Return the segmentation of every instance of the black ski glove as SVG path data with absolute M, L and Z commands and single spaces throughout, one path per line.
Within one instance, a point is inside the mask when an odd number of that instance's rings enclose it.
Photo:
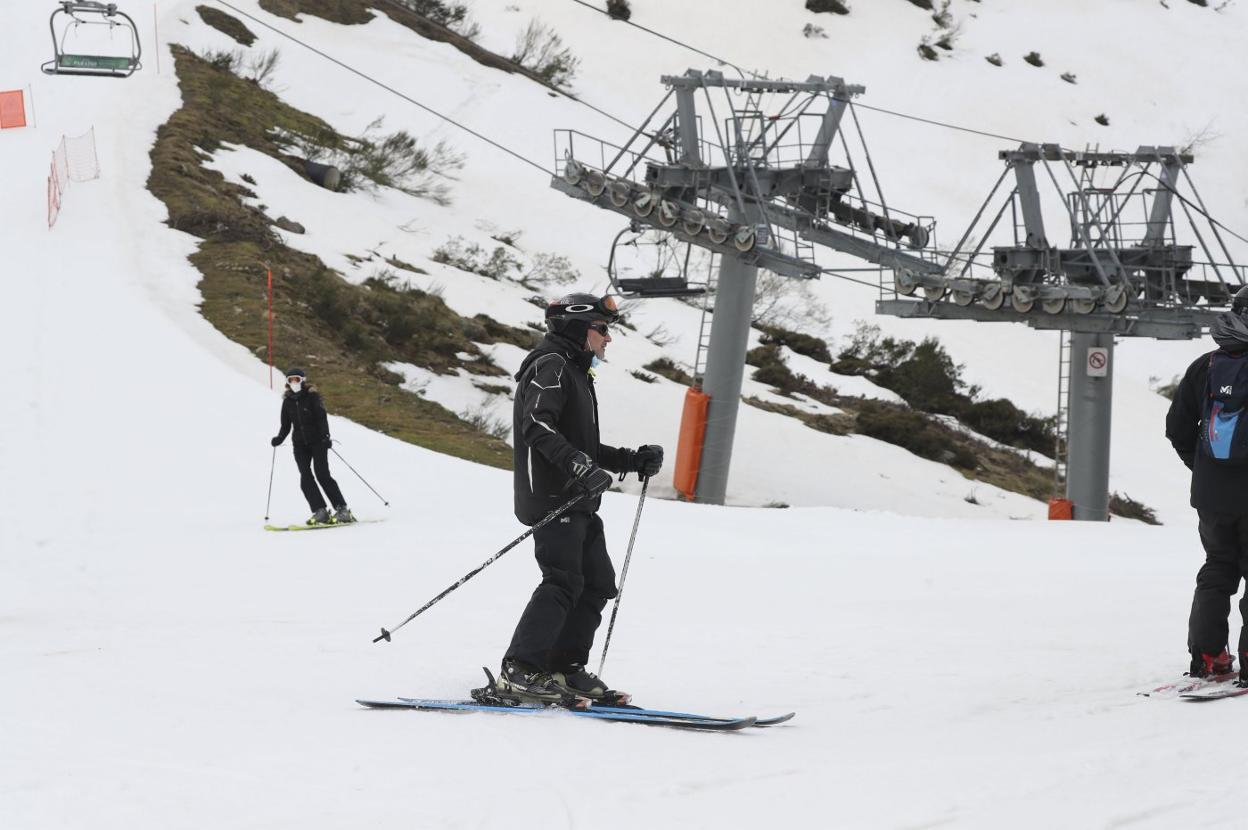
M 328 450 L 332 448 L 332 438 L 329 436 L 325 436 L 322 444 L 324 448 Z
M 657 475 L 662 466 L 664 458 L 664 452 L 662 447 L 658 445 L 643 445 L 636 450 L 633 457 L 634 471 L 643 478 L 649 478 Z
M 279 446 L 282 442 L 283 438 L 279 436 L 274 436 L 271 440 L 271 446 L 275 447 Z
M 571 479 L 569 486 L 576 492 L 584 493 L 591 497 L 597 496 L 607 489 L 612 482 L 612 475 L 597 465 L 584 452 L 576 452 L 569 460 L 567 469 Z

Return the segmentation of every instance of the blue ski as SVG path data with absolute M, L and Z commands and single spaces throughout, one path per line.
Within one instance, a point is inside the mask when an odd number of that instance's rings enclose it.
M 651 709 L 627 705 L 619 705 L 615 706 L 594 703 L 589 709 L 590 712 L 621 713 L 647 717 L 662 717 L 689 720 L 719 722 L 735 722 L 737 718 L 726 718 L 690 713 Z M 795 711 L 781 715 L 767 718 L 756 718 L 753 725 L 757 727 L 767 727 L 790 721 L 795 715 Z M 400 697 L 399 700 L 405 702 L 423 702 L 419 699 Z M 453 703 L 458 701 L 440 701 L 444 703 Z
M 488 705 L 470 701 L 402 698 L 391 701 L 356 700 L 365 707 L 379 709 L 406 709 L 426 711 L 461 712 L 465 713 L 480 712 L 500 714 L 533 714 L 548 713 L 558 716 L 567 716 L 617 722 L 628 722 L 673 728 L 707 731 L 738 731 L 755 725 L 757 718 L 751 717 L 736 719 L 708 719 L 649 714 L 639 714 L 638 710 L 616 709 L 608 711 L 543 706 L 539 704 L 501 705 Z

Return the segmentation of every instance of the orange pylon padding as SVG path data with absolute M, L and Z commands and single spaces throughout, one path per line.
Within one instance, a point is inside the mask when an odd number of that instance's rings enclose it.
M 0 91 L 0 129 L 26 127 L 26 118 L 24 104 L 24 96 L 22 90 L 12 90 L 10 91 Z
M 710 397 L 697 388 L 689 388 L 686 394 L 683 409 L 675 464 L 674 481 L 675 489 L 688 501 L 694 500 L 706 426 L 708 408 Z
M 1049 520 L 1073 520 L 1073 502 L 1067 499 L 1061 498 L 1051 498 L 1049 501 Z

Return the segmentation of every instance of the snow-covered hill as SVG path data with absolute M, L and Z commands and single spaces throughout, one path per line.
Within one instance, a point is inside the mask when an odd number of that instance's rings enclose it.
M 155 131 L 180 104 L 167 52 L 150 43 L 154 21 L 162 44 L 234 48 L 183 0 L 131 0 L 125 8 L 145 28 L 145 68 L 128 81 L 42 77 L 48 6 L 10 3 L 0 10 L 0 88 L 32 87 L 38 127 L 0 132 L 0 247 L 5 289 L 0 341 L 6 380 L 0 423 L 0 647 L 8 681 L 0 687 L 0 815 L 10 827 L 493 827 L 552 823 L 565 827 L 930 826 L 1169 826 L 1182 821 L 1235 825 L 1235 811 L 1209 811 L 1236 781 L 1202 735 L 1232 731 L 1238 704 L 1201 708 L 1133 696 L 1182 670 L 1187 594 L 1200 554 L 1186 503 L 1186 477 L 1160 435 L 1166 403 L 1147 384 L 1177 374 L 1204 345 L 1124 341 L 1118 349 L 1112 486 L 1158 508 L 1167 528 L 969 519 L 1040 514 L 1038 503 L 976 485 L 977 507 L 957 474 L 871 439 L 825 436 L 779 416 L 743 407 L 732 493 L 736 503 L 790 502 L 792 510 L 721 508 L 648 500 L 606 675 L 650 704 L 728 713 L 798 709 L 790 727 L 734 736 L 660 734 L 631 726 L 362 712 L 351 701 L 360 696 L 458 696 L 498 659 L 536 575 L 527 546 L 513 552 L 383 646 L 368 642 L 520 532 L 510 513 L 510 474 L 431 453 L 334 418 L 341 451 L 393 504 L 387 510 L 342 465 L 334 468 L 357 514 L 386 522 L 314 534 L 260 533 L 277 404 L 264 365 L 198 315 L 193 238 L 164 226 L 165 209 L 145 188 Z M 1242 227 L 1242 114 L 1244 8 L 1121 2 L 954 1 L 965 28 L 953 54 L 932 65 L 914 56 L 931 19 L 903 0 L 857 0 L 849 16 L 811 15 L 792 3 L 632 1 L 635 20 L 772 75 L 840 74 L 869 88 L 865 103 L 1011 135 L 1115 147 L 1183 141 L 1212 125 L 1193 172 L 1214 215 Z M 375 248 L 423 266 L 454 308 L 521 326 L 535 317 L 522 291 L 428 261 L 453 236 L 490 245 L 490 234 L 520 229 L 526 252 L 562 252 L 595 284 L 617 223 L 548 189 L 545 176 L 258 27 L 256 48 L 282 47 L 276 83 L 284 99 L 356 135 L 378 116 L 429 140 L 444 138 L 469 155 L 448 208 L 397 194 L 329 196 L 249 149 L 221 148 L 210 163 L 230 178 L 253 177 L 258 200 L 309 227 L 289 240 L 359 281 L 370 275 L 344 257 Z M 364 27 L 282 20 L 240 0 L 239 7 L 541 161 L 556 125 L 621 139 L 620 126 L 525 79 L 491 70 L 380 17 Z M 533 15 L 553 24 L 583 60 L 575 91 L 619 117 L 639 122 L 662 94 L 657 78 L 706 61 L 565 0 L 476 0 L 484 44 L 503 53 Z M 861 114 L 890 199 L 940 218 L 942 239 L 959 231 L 998 174 L 1000 142 L 866 112 Z M 696 311 L 665 301 L 636 308 L 641 333 L 661 324 L 680 339 L 661 348 L 640 334 L 619 338 L 600 384 L 607 437 L 620 443 L 674 442 L 681 388 L 638 381 L 626 371 L 665 353 L 692 359 Z M 888 332 L 939 335 L 976 384 L 1036 411 L 1052 409 L 1056 393 L 1056 339 L 1020 328 L 877 320 Z M 71 186 L 55 229 L 45 228 L 45 169 L 52 146 L 95 125 L 102 179 Z M 828 279 L 817 285 L 838 339 L 871 314 L 874 291 Z M 278 451 L 272 515 L 293 520 L 304 515 L 287 449 Z M 627 492 L 604 499 L 609 544 L 618 564 L 637 500 Z M 413 373 L 408 380 L 455 409 L 475 405 L 469 385 Z M 513 369 L 520 353 L 497 346 L 496 362 Z M 805 22 L 823 24 L 829 39 L 802 38 Z M 1037 49 L 1052 69 L 1020 61 Z

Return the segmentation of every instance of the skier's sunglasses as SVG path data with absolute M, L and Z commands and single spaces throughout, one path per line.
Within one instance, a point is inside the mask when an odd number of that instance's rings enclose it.
M 593 323 L 588 328 L 604 337 L 609 335 L 609 326 L 604 323 Z

